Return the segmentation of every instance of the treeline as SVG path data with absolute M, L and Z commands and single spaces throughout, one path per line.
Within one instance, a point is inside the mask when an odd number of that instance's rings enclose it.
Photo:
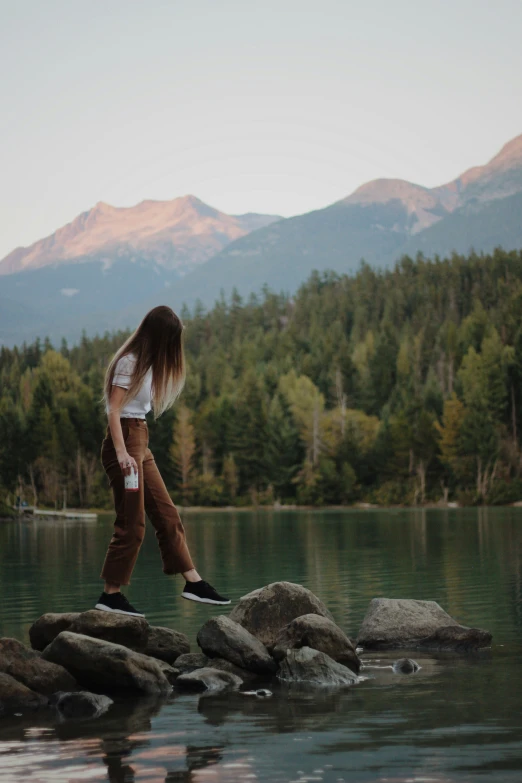
M 492 255 L 429 260 L 404 258 L 393 270 L 379 272 L 363 264 L 354 277 L 314 273 L 293 298 L 265 291 L 261 297 L 221 299 L 209 313 L 199 306 L 181 313 L 186 325 L 187 384 L 177 407 L 150 425 L 151 448 L 176 502 L 201 505 L 302 504 L 408 504 L 456 500 L 463 503 L 502 503 L 522 499 L 522 253 L 498 250 Z M 100 400 L 105 366 L 126 335 L 119 333 L 82 341 L 73 347 L 37 343 L 0 351 L 0 450 L 1 490 L 4 500 L 22 496 L 29 504 L 61 505 L 65 491 L 69 505 L 107 507 L 110 493 L 98 458 L 106 421 Z

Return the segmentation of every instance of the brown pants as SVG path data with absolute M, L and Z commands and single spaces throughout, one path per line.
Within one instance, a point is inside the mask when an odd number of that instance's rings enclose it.
M 101 456 L 103 466 L 108 477 L 113 494 L 116 514 L 114 532 L 106 556 L 101 576 L 108 583 L 128 585 L 144 537 L 146 512 L 155 529 L 163 564 L 163 571 L 167 574 L 183 573 L 194 568 L 186 542 L 184 528 L 177 510 L 168 493 L 148 445 L 148 428 L 144 419 L 121 419 L 123 435 L 127 451 L 137 461 L 139 481 L 139 491 L 126 491 L 124 487 L 124 477 L 118 461 L 109 427 L 103 442 Z

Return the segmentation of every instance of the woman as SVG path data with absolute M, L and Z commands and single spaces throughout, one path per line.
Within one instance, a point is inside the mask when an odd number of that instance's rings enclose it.
M 104 391 L 108 420 L 108 428 L 102 447 L 102 463 L 108 477 L 113 494 L 116 514 L 114 533 L 109 545 L 101 575 L 105 582 L 104 591 L 96 605 L 96 609 L 128 615 L 144 616 L 132 606 L 121 592 L 120 587 L 129 583 L 145 532 L 145 511 L 155 528 L 165 574 L 182 573 L 186 581 L 181 597 L 204 603 L 222 605 L 229 604 L 230 600 L 219 595 L 207 582 L 203 581 L 194 566 L 186 542 L 184 527 L 162 479 L 148 445 L 146 415 L 153 407 L 156 418 L 174 403 L 184 384 L 185 368 L 182 344 L 183 325 L 178 317 L 169 307 L 159 306 L 150 311 L 137 329 L 117 352 L 107 369 Z M 137 491 L 125 489 L 125 477 L 137 473 Z

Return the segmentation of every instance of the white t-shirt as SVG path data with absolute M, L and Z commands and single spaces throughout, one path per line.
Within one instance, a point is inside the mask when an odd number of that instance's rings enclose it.
M 151 409 L 152 383 L 152 369 L 150 368 L 147 373 L 143 383 L 135 398 L 127 402 L 120 412 L 120 417 L 125 418 L 136 418 L 145 419 L 146 415 Z M 136 360 L 134 355 L 130 354 L 124 356 L 119 359 L 116 365 L 113 381 L 113 385 L 127 389 L 130 387 L 131 380 Z

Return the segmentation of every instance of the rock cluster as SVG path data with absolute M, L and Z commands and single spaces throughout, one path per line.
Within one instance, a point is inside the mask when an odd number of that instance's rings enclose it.
M 123 693 L 160 694 L 170 692 L 179 672 L 171 666 L 179 656 L 188 654 L 191 646 L 185 635 L 171 629 L 152 626 L 143 618 L 92 610 L 82 613 L 46 614 L 39 618 L 28 631 L 32 649 L 14 639 L 0 638 L 0 715 L 45 708 L 54 708 L 63 719 L 97 717 L 110 707 L 113 701 L 104 694 Z M 96 692 L 91 694 L 86 688 Z
M 3 637 L 0 641 L 0 672 L 9 675 L 30 689 L 44 695 L 50 695 L 58 691 L 64 691 L 74 689 L 77 684 L 75 678 L 62 666 L 44 659 L 40 653 L 28 648 L 17 640 Z
M 315 614 L 306 614 L 295 619 L 279 631 L 273 649 L 273 655 L 278 660 L 282 660 L 286 655 L 288 650 L 308 647 L 326 654 L 336 662 L 343 664 L 356 673 L 360 670 L 360 660 L 356 652 L 355 646 L 339 627 L 331 620 L 326 617 Z
M 283 581 L 274 583 L 254 591 L 241 598 L 230 614 L 230 619 L 244 627 L 270 650 L 276 644 L 278 635 L 282 629 L 297 618 L 306 615 L 313 614 L 333 620 L 332 616 L 324 604 L 310 591 L 299 585 Z
M 355 645 L 336 624 L 325 605 L 305 587 L 287 582 L 277 582 L 250 593 L 240 600 L 229 616 L 219 615 L 208 620 L 199 631 L 197 639 L 201 652 L 191 653 L 188 638 L 174 630 L 149 625 L 145 619 L 92 610 L 83 613 L 45 614 L 34 623 L 29 632 L 32 650 L 14 639 L 0 639 L 0 716 L 44 708 L 53 708 L 62 720 L 96 718 L 110 708 L 112 701 L 107 694 L 167 694 L 172 690 L 213 692 L 244 689 L 247 694 L 272 693 L 265 687 L 278 679 L 281 684 L 300 684 L 306 687 L 345 687 L 359 683 L 361 662 Z M 484 630 L 463 627 L 434 602 L 378 598 L 372 601 L 360 629 L 357 641 L 365 650 L 404 649 L 468 651 L 488 646 L 492 636 Z M 420 668 L 414 660 L 402 658 L 393 665 L 392 674 L 415 674 Z

